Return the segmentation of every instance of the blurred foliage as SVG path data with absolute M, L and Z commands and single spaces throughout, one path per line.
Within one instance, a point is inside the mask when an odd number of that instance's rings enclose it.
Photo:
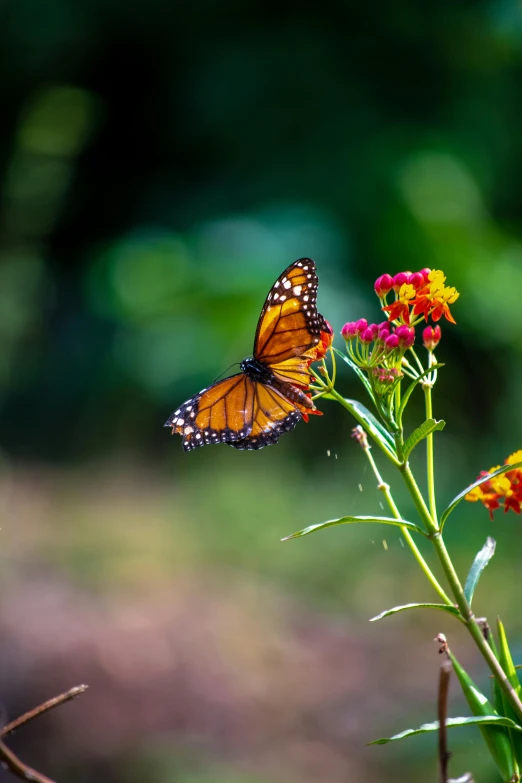
M 3 7 L 0 40 L 2 119 L 0 138 L 0 427 L 9 541 L 1 579 L 18 587 L 18 574 L 57 573 L 77 589 L 98 595 L 166 589 L 170 572 L 219 573 L 240 591 L 260 580 L 345 624 L 344 611 L 361 620 L 400 601 L 429 599 L 395 534 L 386 552 L 379 531 L 332 530 L 309 540 L 280 545 L 277 539 L 305 525 L 347 513 L 374 513 L 380 504 L 350 430 L 352 423 L 331 403 L 319 403 L 325 415 L 299 427 L 276 447 L 252 454 L 214 446 L 186 455 L 162 424 L 179 403 L 249 354 L 263 298 L 280 271 L 301 255 L 315 258 L 320 275 L 319 308 L 338 332 L 346 320 L 380 320 L 372 285 L 377 275 L 428 266 L 442 268 L 462 295 L 453 309 L 458 326 L 443 326 L 435 415 L 449 424 L 437 438 L 438 490 L 446 501 L 484 469 L 520 447 L 522 236 L 520 222 L 522 12 L 514 0 L 371 3 L 189 3 L 50 0 L 43 4 L 20 0 Z M 152 780 L 253 782 L 291 778 L 326 751 L 288 752 L 284 775 L 269 764 L 258 774 L 240 754 L 225 764 L 193 770 L 179 758 L 198 756 L 197 749 L 167 751 L 160 740 L 142 755 Z M 477 591 L 485 609 L 503 614 L 515 644 L 522 631 L 511 581 L 521 538 L 514 519 L 496 520 L 497 555 L 487 574 L 496 591 Z M 422 742 L 404 751 L 360 752 L 359 780 L 375 778 L 377 768 L 416 781 L 432 766 Z M 466 507 L 447 527 L 458 564 L 466 571 L 492 528 L 484 512 Z M 402 722 L 402 694 L 382 707 L 374 736 L 431 718 L 420 711 Z M 150 778 L 119 758 L 96 779 L 129 782 Z M 22 507 L 8 500 L 26 466 L 35 466 Z M 125 474 L 141 488 L 147 503 L 126 504 Z M 46 502 L 54 512 L 42 523 L 39 481 L 52 483 Z M 363 396 L 354 379 L 345 373 L 338 382 L 349 397 Z M 330 767 L 330 781 L 345 776 L 344 761 Z M 467 763 L 481 783 L 493 779 L 475 768 L 473 754 Z M 391 687 L 397 671 L 383 672 L 380 688 Z M 363 631 L 374 642 L 391 624 Z M 410 423 L 423 411 L 414 403 Z

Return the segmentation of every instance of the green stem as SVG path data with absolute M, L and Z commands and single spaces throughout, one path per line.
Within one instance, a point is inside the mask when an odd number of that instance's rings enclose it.
M 447 595 L 424 559 L 413 539 L 409 530 L 401 525 L 401 532 L 421 569 L 435 590 L 443 601 L 448 605 L 453 606 L 452 601 Z M 402 518 L 391 493 L 389 485 L 383 481 L 372 454 L 369 445 L 366 443 L 363 447 L 378 483 L 378 489 L 382 491 L 393 516 L 397 519 Z
M 483 635 L 464 593 L 463 589 L 440 533 L 430 514 L 409 467 L 407 463 L 401 467 L 401 472 L 419 513 L 429 533 L 432 542 L 449 584 L 457 606 L 469 632 L 483 657 L 509 701 L 517 715 L 518 719 L 522 722 L 522 703 Z
M 469 631 L 484 659 L 517 715 L 519 721 L 522 722 L 522 702 L 487 642 L 466 598 L 464 592 L 454 568 L 441 535 L 438 533 L 431 539 L 451 588 L 461 615 L 464 620 Z
M 429 508 L 431 517 L 438 529 L 438 522 L 436 505 L 435 490 L 434 459 L 434 455 L 433 432 L 426 437 L 427 461 L 427 473 L 428 495 Z M 432 392 L 432 383 L 427 379 L 425 382 L 421 382 L 424 389 L 425 401 L 426 419 L 433 419 Z M 432 355 L 430 352 L 430 363 Z

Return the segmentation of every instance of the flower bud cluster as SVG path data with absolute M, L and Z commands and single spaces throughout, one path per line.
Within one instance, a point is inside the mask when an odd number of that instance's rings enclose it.
M 378 393 L 386 394 L 395 383 L 402 375 L 400 368 L 403 356 L 407 350 L 413 346 L 415 338 L 414 328 L 404 324 L 394 325 L 388 321 L 377 324 L 369 324 L 365 318 L 357 321 L 346 323 L 340 332 L 346 341 L 348 352 L 351 358 L 360 368 L 368 371 L 371 375 Z

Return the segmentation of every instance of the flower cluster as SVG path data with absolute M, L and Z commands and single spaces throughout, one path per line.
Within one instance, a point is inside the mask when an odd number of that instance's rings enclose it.
M 356 322 L 346 323 L 340 332 L 346 341 L 349 355 L 358 366 L 370 372 L 373 378 L 377 393 L 383 394 L 391 390 L 396 381 L 402 377 L 401 367 L 402 359 L 406 351 L 413 346 L 415 335 L 414 329 L 408 325 L 402 324 L 395 326 L 388 321 L 377 324 L 368 324 L 367 319 L 361 319 Z
M 381 275 L 374 284 L 374 289 L 382 304 L 382 308 L 390 320 L 409 325 L 417 323 L 423 318 L 427 320 L 430 316 L 435 323 L 443 316 L 450 322 L 455 323 L 448 306 L 455 302 L 459 296 L 457 289 L 445 285 L 446 278 L 442 271 L 425 268 L 418 272 L 400 272 L 393 277 L 388 274 Z M 396 300 L 391 304 L 387 304 L 387 296 L 393 291 Z
M 490 518 L 493 519 L 493 511 L 503 506 L 506 513 L 510 509 L 519 515 L 522 510 L 522 467 L 517 467 L 502 474 L 488 480 L 473 489 L 465 496 L 466 500 L 473 502 L 480 501 L 489 510 Z M 515 465 L 522 462 L 522 449 L 508 456 L 504 465 Z M 486 476 L 500 468 L 500 466 L 496 466 L 487 471 L 482 471 L 479 478 Z

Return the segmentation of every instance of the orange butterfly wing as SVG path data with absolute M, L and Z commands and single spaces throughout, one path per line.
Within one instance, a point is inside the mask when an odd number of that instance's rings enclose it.
M 258 322 L 254 345 L 254 360 L 271 373 L 278 388 L 244 372 L 219 381 L 192 397 L 173 413 L 165 425 L 183 437 L 183 448 L 187 451 L 206 444 L 224 442 L 240 449 L 258 449 L 277 442 L 281 434 L 294 428 L 306 410 L 296 400 L 293 385 L 308 388 L 311 378 L 309 366 L 322 331 L 329 331 L 329 327 L 316 309 L 318 280 L 314 262 L 310 259 L 302 258 L 290 265 L 274 283 L 265 302 Z M 285 385 L 292 399 L 285 395 Z
M 301 413 L 294 403 L 273 387 L 259 382 L 255 384 L 252 427 L 250 433 L 246 437 L 230 442 L 232 446 L 238 449 L 256 450 L 277 442 L 283 433 L 291 431 L 302 417 Z
M 172 428 L 172 432 L 182 435 L 184 451 L 188 451 L 203 445 L 222 442 L 228 443 L 247 436 L 252 430 L 255 383 L 244 373 L 239 373 L 216 383 L 193 396 L 175 411 L 164 425 Z
M 280 276 L 272 287 L 266 300 L 259 319 L 254 344 L 254 358 L 269 367 L 280 381 L 304 387 L 309 387 L 311 378 L 309 367 L 311 355 L 307 355 L 319 343 L 321 331 L 330 331 L 323 317 L 317 312 L 316 305 L 318 282 L 315 265 L 311 259 L 303 258 L 290 265 Z

